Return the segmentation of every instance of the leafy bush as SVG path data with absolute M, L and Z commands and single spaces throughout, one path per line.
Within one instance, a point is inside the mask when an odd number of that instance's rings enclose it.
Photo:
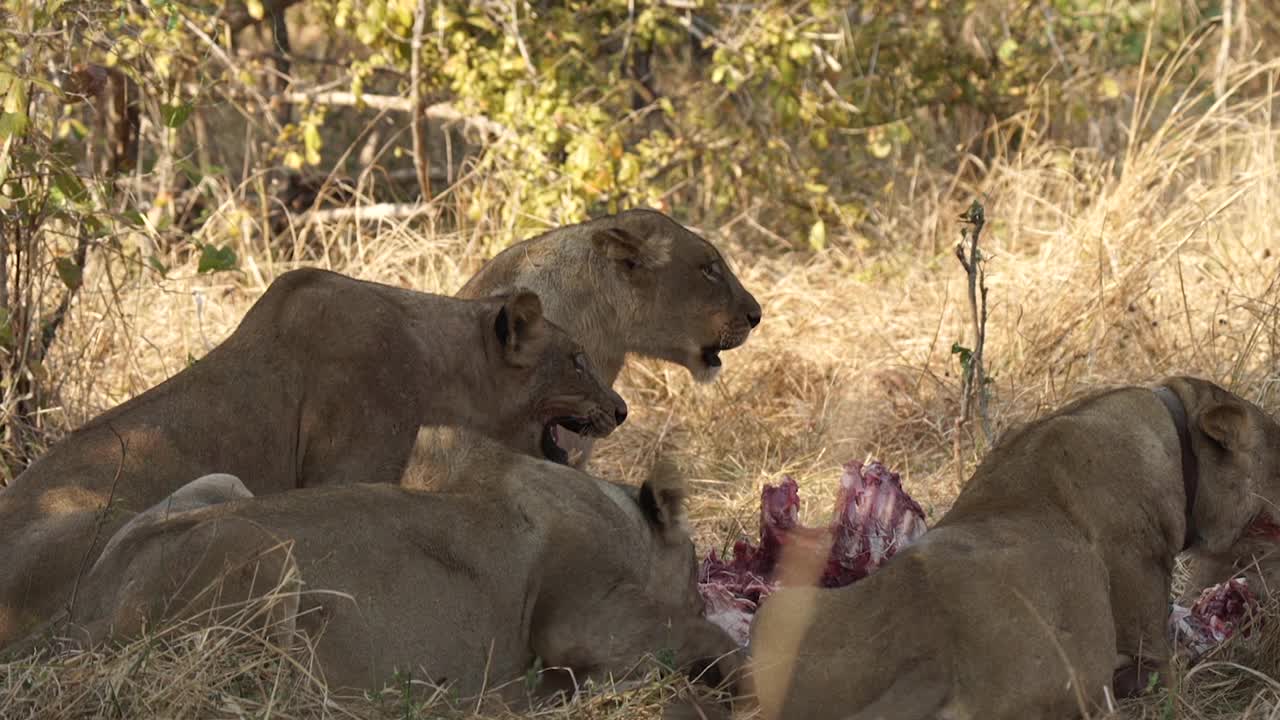
M 455 213 L 447 221 L 480 229 L 492 251 L 547 226 L 643 203 L 668 210 L 690 222 L 727 226 L 762 251 L 873 250 L 890 244 L 880 227 L 895 213 L 906 166 L 968 177 L 1025 133 L 1089 139 L 1104 153 L 1110 136 L 1100 125 L 1132 104 L 1138 67 L 1156 65 L 1214 22 L 1220 9 L 1207 3 L 973 0 L 730 2 L 718 0 L 481 1 L 463 0 L 262 0 L 180 3 L 169 0 L 0 0 L 0 209 L 4 238 L 0 270 L 0 348 L 4 354 L 4 414 L 12 458 L 19 465 L 49 398 L 41 388 L 41 363 L 81 285 L 88 257 L 131 276 L 163 273 L 192 259 L 200 272 L 234 269 L 240 245 L 258 243 L 285 260 L 308 260 L 318 253 L 291 218 L 334 197 L 413 204 L 423 189 Z M 1260 33 L 1276 24 L 1271 10 L 1249 7 Z M 416 107 L 433 125 L 409 128 Z

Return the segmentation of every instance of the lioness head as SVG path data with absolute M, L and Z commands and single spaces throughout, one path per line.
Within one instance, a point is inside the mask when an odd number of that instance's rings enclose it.
M 1280 425 L 1257 406 L 1211 383 L 1190 378 L 1179 378 L 1174 381 L 1188 411 L 1193 449 L 1199 465 L 1200 484 L 1193 506 L 1194 547 L 1213 555 L 1226 552 L 1259 523 L 1280 521 Z
M 516 450 L 564 464 L 568 462 L 568 455 L 555 441 L 560 428 L 592 437 L 605 437 L 627 418 L 627 407 L 623 399 L 599 377 L 582 347 L 562 329 L 544 317 L 538 295 L 527 291 L 518 291 L 499 301 L 493 315 L 489 357 L 498 358 L 495 387 L 505 404 L 515 411 L 502 418 L 495 418 L 499 427 L 488 428 L 493 436 L 508 439 Z
M 761 320 L 762 308 L 751 294 L 746 291 L 713 245 L 660 212 L 644 209 L 636 209 L 586 223 L 593 249 L 615 295 L 614 303 L 622 312 L 632 315 L 626 349 L 683 365 L 699 383 L 713 381 L 722 366 L 719 352 L 741 346 Z
M 1280 585 L 1280 423 L 1257 406 L 1207 382 L 1185 379 L 1184 395 L 1188 386 L 1201 404 L 1191 417 L 1193 445 L 1201 470 L 1201 481 L 1193 511 L 1196 540 L 1191 550 L 1196 564 L 1184 599 L 1193 599 L 1203 587 L 1221 582 L 1243 571 L 1251 578 L 1251 588 L 1266 595 L 1276 593 Z M 1213 462 L 1219 467 L 1207 481 L 1204 467 Z

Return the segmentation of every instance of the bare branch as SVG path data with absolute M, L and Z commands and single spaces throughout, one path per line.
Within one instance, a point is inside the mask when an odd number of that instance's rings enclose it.
M 401 219 L 411 217 L 427 210 L 427 206 L 421 203 L 382 203 L 373 205 L 317 210 L 310 211 L 307 215 L 308 221 L 320 223 L 347 220 L 353 220 L 357 222 Z
M 362 94 L 358 97 L 353 93 L 341 91 L 330 91 L 311 93 L 294 91 L 287 94 L 284 99 L 291 103 L 312 103 L 321 105 L 353 107 L 362 105 L 373 109 L 412 113 L 415 105 L 410 97 Z M 476 130 L 495 139 L 512 140 L 516 139 L 516 134 L 505 126 L 482 115 L 466 115 L 449 102 L 433 104 L 424 108 L 422 114 L 424 118 L 447 122 L 455 122 Z
M 985 212 L 983 206 L 975 199 L 968 209 L 959 219 L 969 227 L 962 230 L 962 239 L 955 249 L 956 256 L 966 273 L 968 281 L 968 295 L 973 333 L 974 345 L 966 362 L 961 358 L 964 365 L 961 413 L 957 425 L 962 426 L 972 415 L 975 402 L 985 440 L 989 444 L 992 439 L 989 417 L 987 410 L 987 394 L 984 359 L 988 288 L 985 283 L 984 257 L 979 246 L 980 235 L 985 223 Z
M 422 91 L 421 66 L 422 38 L 427 13 L 426 0 L 418 0 L 413 27 L 410 81 L 411 90 L 412 136 L 413 161 L 423 202 L 428 202 L 433 197 L 429 172 L 430 162 L 427 153 L 427 141 L 424 114 L 426 109 L 425 100 Z

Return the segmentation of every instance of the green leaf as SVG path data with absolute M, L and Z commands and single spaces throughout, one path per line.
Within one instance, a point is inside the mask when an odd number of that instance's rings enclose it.
M 187 120 L 195 107 L 190 103 L 180 103 L 178 104 L 165 104 L 161 106 L 162 119 L 167 128 L 180 128 Z
M 83 216 L 84 227 L 88 237 L 95 239 L 105 237 L 110 234 L 111 229 L 108 224 L 102 221 L 98 216 L 90 214 Z
M 23 135 L 28 125 L 28 119 L 25 113 L 8 112 L 0 113 L 0 139 L 4 139 L 15 136 L 19 137 Z
M 0 347 L 8 349 L 12 349 L 14 345 L 14 338 L 11 321 L 10 312 L 5 308 L 0 308 Z
M 82 285 L 83 277 L 83 270 L 71 258 L 63 257 L 59 257 L 55 262 L 57 274 L 65 286 L 70 290 L 76 290 Z
M 3 105 L 3 112 L 10 113 L 21 114 L 25 119 L 27 108 L 27 90 L 25 81 L 15 78 L 10 81 L 8 86 Z
M 972 361 L 973 351 L 969 348 L 962 346 L 954 342 L 951 351 L 952 355 L 958 355 L 959 362 L 961 366 L 964 377 L 967 378 L 972 374 Z
M 813 45 L 807 41 L 802 39 L 792 43 L 788 49 L 788 57 L 793 60 L 800 62 L 805 62 L 811 59 L 814 53 Z
M 308 165 L 318 165 L 321 161 L 320 150 L 322 146 L 322 140 L 317 126 L 312 123 L 305 123 L 303 131 L 305 158 Z
M 827 238 L 825 224 L 823 220 L 819 219 L 811 226 L 808 238 L 809 245 L 815 251 L 821 252 L 826 246 Z
M 1120 96 L 1121 90 L 1119 85 L 1115 78 L 1110 75 L 1106 75 L 1099 80 L 1098 87 L 1098 92 L 1100 96 L 1106 99 L 1114 99 Z
M 530 692 L 536 691 L 542 680 L 543 661 L 540 656 L 535 656 L 534 661 L 527 671 L 525 679 L 526 689 Z
M 1015 40 L 1011 38 L 1005 38 L 997 49 L 997 56 L 1001 62 L 1006 65 L 1009 64 L 1012 58 L 1019 48 L 1019 43 Z
M 629 153 L 624 155 L 618 164 L 617 181 L 620 186 L 628 187 L 638 179 L 640 174 L 640 164 L 637 158 L 633 155 Z
M 193 163 L 184 158 L 179 160 L 175 163 L 175 167 L 187 177 L 192 186 L 199 185 L 203 179 L 203 175 L 199 168 Z
M 867 147 L 872 156 L 878 159 L 885 159 L 891 154 L 893 147 L 892 143 L 886 139 L 886 133 L 882 132 L 874 132 L 879 128 L 873 128 L 873 131 L 868 133 Z
M 168 268 L 157 256 L 153 255 L 148 257 L 146 261 L 149 266 L 160 274 L 161 277 L 167 277 Z
M 233 249 L 228 246 L 217 248 L 211 244 L 201 245 L 201 254 L 198 265 L 198 273 L 221 272 L 235 269 L 237 264 L 237 258 Z
M 80 179 L 74 174 L 66 172 L 55 175 L 53 184 L 62 194 L 66 199 L 75 202 L 80 202 L 86 199 L 88 194 L 84 185 Z

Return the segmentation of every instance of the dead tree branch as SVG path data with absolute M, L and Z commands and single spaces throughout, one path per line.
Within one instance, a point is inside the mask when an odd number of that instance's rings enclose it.
M 292 51 L 288 25 L 286 18 L 286 6 L 282 3 L 272 5 L 270 15 L 272 39 L 274 44 L 275 56 L 274 61 L 276 72 L 271 81 L 273 95 L 278 98 L 286 92 L 291 81 Z M 292 107 L 290 103 L 279 102 L 276 109 L 276 120 L 282 128 L 292 122 Z
M 307 215 L 307 222 L 323 223 L 350 220 L 357 222 L 366 222 L 403 219 L 415 216 L 426 211 L 423 205 L 419 203 L 382 203 L 369 205 L 358 205 L 351 207 L 311 210 Z
M 426 0 L 418 0 L 415 14 L 411 47 L 411 70 L 410 75 L 412 115 L 412 142 L 413 160 L 423 203 L 432 199 L 432 191 L 429 170 L 430 165 L 427 147 L 425 112 L 427 108 L 422 89 L 421 66 L 422 40 L 427 12 Z
M 291 103 L 312 103 L 320 105 L 353 107 L 362 105 L 377 110 L 386 110 L 410 113 L 414 111 L 414 104 L 411 98 L 396 96 L 363 94 L 359 96 L 346 91 L 304 92 L 293 91 L 284 98 Z M 424 118 L 450 123 L 458 123 L 498 140 L 516 140 L 516 134 L 505 126 L 485 116 L 465 114 L 449 102 L 427 105 L 420 115 Z
M 953 353 L 958 355 L 962 366 L 962 403 L 958 427 L 972 419 L 975 405 L 985 441 L 989 444 L 992 438 L 988 409 L 987 381 L 984 364 L 988 289 L 985 282 L 985 258 L 979 247 L 980 234 L 985 224 L 985 212 L 982 204 L 975 199 L 966 212 L 959 218 L 965 226 L 961 229 L 962 239 L 955 249 L 956 256 L 966 273 L 968 282 L 968 294 L 974 345 L 972 350 L 958 345 L 953 346 Z

